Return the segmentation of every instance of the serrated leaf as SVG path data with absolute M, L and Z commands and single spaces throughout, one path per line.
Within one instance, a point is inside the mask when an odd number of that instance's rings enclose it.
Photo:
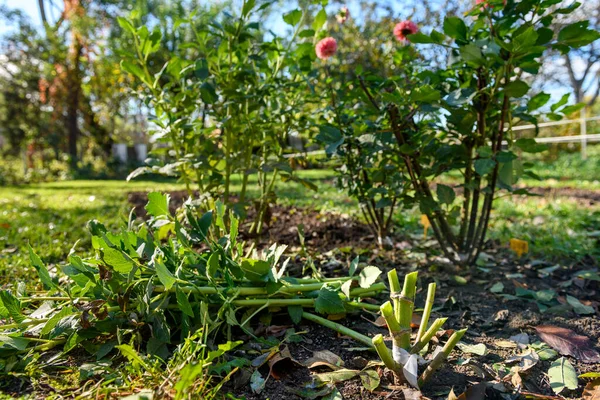
M 360 271 L 358 282 L 360 287 L 365 289 L 371 287 L 380 275 L 382 271 L 378 267 L 372 266 L 367 266 Z
M 445 17 L 443 25 L 443 29 L 444 33 L 452 38 L 462 40 L 466 40 L 467 32 L 467 28 L 464 22 L 461 18 L 457 17 Z
M 317 299 L 315 301 L 315 309 L 318 313 L 325 314 L 342 314 L 346 312 L 343 302 L 340 297 L 337 291 L 334 290 L 327 285 L 325 285 L 319 290 Z
M 561 357 L 561 358 L 553 362 L 548 372 L 548 376 L 550 381 L 550 386 L 555 393 L 559 394 L 565 389 L 569 389 L 573 390 L 578 388 L 578 381 L 577 374 L 574 368 L 571 364 L 565 357 Z
M 2 308 L 2 314 L 6 314 L 6 315 L 11 317 L 14 321 L 18 323 L 22 322 L 26 317 L 22 314 L 19 302 L 11 293 L 3 289 L 0 293 L 0 299 Z
M 71 308 L 65 307 L 51 317 L 44 325 L 41 331 L 41 335 L 45 335 L 49 334 L 58 323 L 60 320 L 69 315 L 73 314 L 73 310 Z
M 206 271 L 207 279 L 212 280 L 216 277 L 219 267 L 219 254 L 215 252 L 211 254 L 207 262 Z
M 176 289 L 176 299 L 181 311 L 185 314 L 193 318 L 194 317 L 194 313 L 191 305 L 188 298 L 188 294 L 187 294 L 181 290 L 179 286 L 177 286 Z
M 240 266 L 243 272 L 245 277 L 250 280 L 256 282 L 264 282 L 268 281 L 269 273 L 271 270 L 271 266 L 269 262 L 262 260 L 244 259 Z
M 152 192 L 148 194 L 148 202 L 145 208 L 149 215 L 154 217 L 167 216 L 169 215 L 168 202 L 169 204 L 169 195 L 158 192 Z

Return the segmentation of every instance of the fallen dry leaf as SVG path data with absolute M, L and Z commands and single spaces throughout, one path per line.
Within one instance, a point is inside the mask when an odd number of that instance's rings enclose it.
M 469 388 L 459 396 L 458 395 L 458 400 L 483 400 L 487 397 L 485 395 L 487 387 L 487 382 L 482 382 L 472 386 Z
M 326 366 L 334 370 L 340 369 L 344 366 L 344 362 L 339 356 L 332 352 L 328 350 L 321 351 L 317 351 L 313 352 L 313 356 L 301 363 L 305 366 L 310 369 L 320 366 Z
M 584 389 L 582 396 L 582 400 L 600 400 L 600 379 L 595 379 L 587 384 Z
M 550 325 L 542 325 L 535 328 L 539 337 L 551 347 L 563 355 L 571 356 L 585 363 L 596 363 L 600 362 L 600 354 L 594 348 L 589 338 L 577 334 L 573 331 L 569 329 Z
M 286 345 L 285 347 L 269 359 L 268 363 L 270 371 L 269 372 L 272 377 L 277 380 L 281 379 L 282 376 L 289 372 L 290 367 L 296 366 L 301 364 L 292 357 L 290 351 Z

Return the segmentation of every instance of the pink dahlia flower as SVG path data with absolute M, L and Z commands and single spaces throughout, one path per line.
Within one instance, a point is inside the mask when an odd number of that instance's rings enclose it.
M 408 20 L 398 23 L 394 28 L 393 33 L 398 40 L 403 42 L 408 40 L 407 36 L 413 34 L 417 33 L 419 29 L 417 25 L 413 21 Z
M 344 7 L 341 7 L 340 11 L 336 16 L 338 23 L 343 24 L 347 21 L 350 16 L 349 10 L 346 6 L 342 6 Z
M 337 43 L 335 39 L 331 37 L 327 37 L 317 42 L 315 49 L 317 57 L 324 60 L 334 55 L 337 49 Z

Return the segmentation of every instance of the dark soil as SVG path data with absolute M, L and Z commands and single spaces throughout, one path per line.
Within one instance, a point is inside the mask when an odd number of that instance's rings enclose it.
M 359 253 L 362 262 L 375 265 L 385 271 L 394 268 L 402 275 L 418 268 L 420 275 L 419 288 L 427 288 L 428 282 L 437 281 L 438 287 L 433 317 L 448 317 L 446 329 L 470 328 L 462 341 L 471 344 L 484 343 L 489 351 L 485 356 L 471 355 L 455 350 L 444 367 L 435 374 L 421 392 L 425 398 L 446 399 L 451 389 L 458 395 L 479 382 L 495 382 L 494 387 L 489 383 L 484 397 L 467 397 L 471 399 L 501 399 L 500 386 L 509 394 L 521 390 L 543 396 L 554 396 L 546 376 L 551 361 L 541 361 L 521 375 L 522 385 L 516 389 L 510 379 L 505 381 L 493 376 L 493 365 L 523 351 L 516 348 L 507 348 L 498 344 L 519 333 L 527 333 L 531 342 L 540 342 L 534 327 L 540 325 L 553 325 L 567 328 L 590 338 L 596 349 L 600 349 L 600 321 L 598 317 L 600 282 L 576 278 L 577 271 L 598 271 L 598 260 L 589 257 L 562 263 L 559 268 L 549 272 L 542 270 L 553 265 L 539 260 L 523 258 L 517 261 L 505 248 L 489 243 L 485 251 L 489 256 L 487 265 L 467 271 L 449 270 L 435 258 L 435 244 L 420 239 L 395 237 L 395 251 L 385 251 L 377 249 L 365 225 L 353 219 L 306 209 L 276 206 L 271 211 L 271 216 L 265 236 L 259 242 L 287 244 L 297 266 L 302 265 L 306 258 L 296 255 L 300 244 L 296 225 L 303 224 L 309 253 L 314 254 L 316 266 L 328 275 L 345 274 L 350 261 Z M 346 368 L 361 369 L 368 360 L 378 360 L 374 353 L 350 350 L 361 345 L 319 325 L 303 322 L 295 331 L 306 331 L 301 342 L 288 344 L 292 357 L 299 362 L 309 358 L 313 351 L 329 350 L 343 358 Z M 278 380 L 270 376 L 263 390 L 258 395 L 249 388 L 249 375 L 237 376 L 225 388 L 237 396 L 250 400 L 269 399 L 302 399 L 297 393 L 311 383 L 311 370 L 290 362 Z M 382 367 L 376 367 L 381 377 L 381 386 L 372 394 L 363 387 L 358 377 L 336 385 L 344 399 L 406 399 L 411 392 L 405 387 L 396 386 Z M 514 299 L 505 295 L 514 295 L 516 286 L 536 291 L 552 289 L 556 291 L 559 303 L 565 303 L 567 294 L 594 308 L 596 314 L 585 316 L 576 315 L 570 307 L 552 312 L 541 312 L 535 300 L 520 298 Z M 371 337 L 380 332 L 386 336 L 388 331 L 364 320 L 375 320 L 375 315 L 349 315 L 343 324 Z M 600 200 L 600 193 L 570 190 L 565 193 L 592 204 Z M 585 364 L 572 357 L 568 357 L 578 374 L 600 370 L 600 364 Z M 129 200 L 136 208 L 137 215 L 144 215 L 145 193 L 131 193 Z M 573 399 L 581 398 L 584 380 L 580 380 L 579 389 L 574 391 L 565 390 L 560 395 Z M 182 204 L 185 194 L 178 192 L 171 194 L 173 208 Z M 503 293 L 491 293 L 490 286 L 501 282 L 504 286 Z M 417 294 L 416 308 L 422 307 L 424 294 L 422 289 Z M 539 189 L 533 189 L 540 194 L 554 196 L 563 194 Z M 262 377 L 268 376 L 269 368 L 262 367 Z M 455 274 L 464 277 L 466 281 L 455 280 Z M 443 344 L 448 336 L 440 338 Z M 315 372 L 326 372 L 327 368 Z

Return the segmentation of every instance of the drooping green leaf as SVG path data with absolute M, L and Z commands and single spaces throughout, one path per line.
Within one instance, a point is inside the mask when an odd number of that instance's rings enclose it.
M 28 245 L 30 261 L 38 273 L 40 279 L 45 288 L 47 289 L 56 287 L 55 283 L 52 280 L 46 267 L 38 255 L 34 251 L 32 247 Z
M 359 256 L 356 256 L 352 261 L 349 268 L 349 276 L 353 276 L 358 266 L 359 262 Z
M 145 208 L 149 215 L 154 217 L 169 216 L 168 202 L 169 204 L 169 195 L 158 192 L 152 192 L 148 194 L 148 202 Z
M 314 32 L 318 32 L 323 26 L 327 20 L 327 14 L 324 8 L 322 8 L 316 15 L 312 25 L 312 30 L 313 28 Z
M 550 382 L 550 386 L 555 393 L 559 394 L 565 389 L 569 389 L 573 390 L 578 388 L 578 381 L 577 374 L 572 364 L 564 357 L 562 357 L 552 363 L 550 368 L 548 371 L 548 375 Z
M 109 266 L 113 268 L 117 272 L 124 274 L 129 274 L 135 266 L 134 261 L 121 251 L 110 247 L 104 247 L 101 251 L 103 261 Z
M 547 93 L 541 92 L 532 97 L 528 102 L 527 107 L 529 111 L 533 111 L 538 109 L 543 106 L 546 105 L 551 98 L 551 95 Z
M 210 256 L 207 262 L 206 273 L 207 277 L 209 280 L 213 280 L 216 276 L 219 269 L 219 255 L 216 251 L 210 255 Z
M 523 97 L 529 90 L 529 85 L 523 81 L 518 79 L 510 82 L 504 88 L 504 93 L 510 97 L 516 98 Z
M 25 317 L 22 313 L 18 299 L 9 292 L 3 289 L 0 293 L 0 300 L 1 302 L 0 307 L 2 314 L 6 314 L 6 316 L 10 316 L 15 322 L 19 323 L 23 321 Z
M 41 335 L 46 335 L 50 333 L 59 322 L 61 320 L 65 317 L 73 314 L 74 313 L 73 309 L 69 307 L 65 307 L 51 317 L 44 325 L 41 331 Z
M 176 282 L 177 280 L 174 275 L 170 272 L 164 263 L 157 261 L 155 265 L 156 272 L 159 280 L 165 287 L 168 290 L 170 290 Z
M 330 155 L 336 153 L 337 149 L 344 141 L 344 139 L 339 129 L 328 125 L 323 125 L 319 127 L 319 134 L 315 138 L 316 140 L 321 142 L 326 145 L 326 153 Z
M 530 153 L 534 153 L 546 151 L 549 148 L 543 144 L 538 144 L 535 139 L 529 138 L 519 138 L 514 144 L 522 150 L 522 151 Z
M 468 44 L 468 45 L 460 47 L 459 51 L 461 56 L 464 61 L 476 67 L 482 66 L 485 62 L 485 59 L 482 53 L 480 48 L 476 45 L 472 43 Z
M 177 302 L 182 312 L 187 315 L 193 318 L 194 317 L 194 313 L 191 305 L 188 298 L 188 294 L 182 291 L 180 287 L 178 285 L 176 288 L 176 296 Z

